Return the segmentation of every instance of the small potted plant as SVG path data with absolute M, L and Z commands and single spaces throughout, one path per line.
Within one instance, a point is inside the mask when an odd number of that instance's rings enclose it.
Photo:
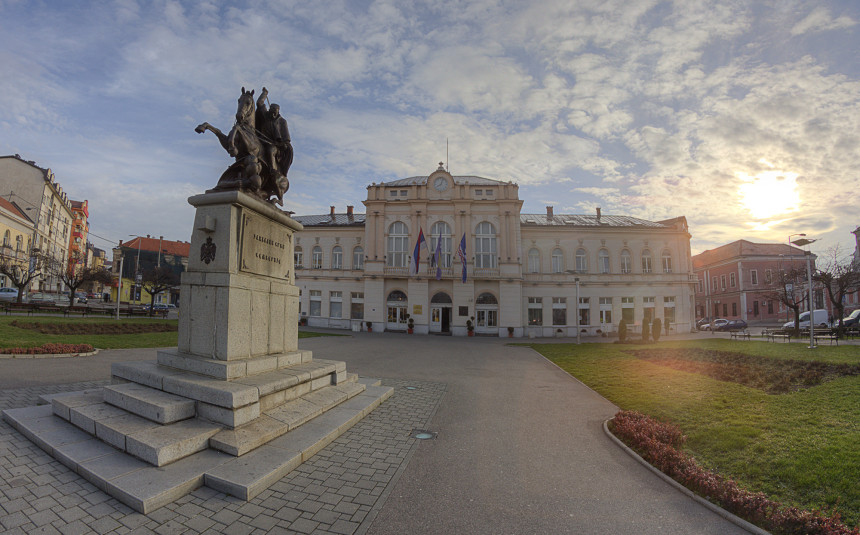
M 372 332 L 372 322 L 368 321 L 367 323 L 366 321 L 367 331 L 368 332 Z
M 474 336 L 474 326 L 472 320 L 474 319 L 474 315 L 467 320 L 466 324 L 468 335 L 469 336 Z
M 514 333 L 514 327 L 507 327 L 508 334 L 509 338 L 513 337 Z
M 414 319 L 410 316 L 412 315 L 408 315 L 407 318 L 408 322 L 408 326 L 407 330 L 408 334 L 413 334 L 414 330 Z

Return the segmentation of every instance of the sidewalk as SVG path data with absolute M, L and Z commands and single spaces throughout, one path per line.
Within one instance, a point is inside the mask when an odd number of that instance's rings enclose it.
M 509 339 L 471 338 L 354 333 L 350 336 L 303 339 L 300 347 L 313 350 L 316 358 L 346 360 L 349 368 L 365 376 L 381 377 L 396 389 L 393 397 L 317 455 L 255 499 L 247 503 L 204 488 L 149 515 L 139 515 L 104 494 L 53 459 L 5 424 L 0 424 L 0 525 L 11 532 L 84 532 L 233 533 L 470 533 L 537 533 L 736 534 L 745 532 L 682 494 L 628 456 L 603 434 L 602 423 L 616 412 L 616 407 L 527 347 L 508 346 Z M 0 392 L 1 407 L 31 405 L 40 392 L 79 389 L 81 385 L 52 386 L 48 379 L 62 375 L 64 382 L 106 382 L 111 360 L 155 357 L 155 350 L 102 351 L 87 367 L 69 367 L 58 374 L 50 369 L 50 359 L 38 359 L 38 367 L 8 369 L 0 362 L 0 376 L 29 374 L 32 386 Z M 436 433 L 434 440 L 419 440 L 412 437 L 418 429 Z

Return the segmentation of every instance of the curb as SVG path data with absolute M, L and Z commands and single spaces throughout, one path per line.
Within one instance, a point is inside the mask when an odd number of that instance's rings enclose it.
M 755 535 L 771 535 L 770 533 L 729 512 L 717 505 L 696 494 L 653 466 L 625 444 L 608 429 L 608 423 L 611 419 L 604 421 L 603 426 L 604 433 L 617 445 L 629 455 L 646 468 L 679 491 L 718 515 L 733 523 L 739 527 Z
M 87 357 L 97 354 L 100 350 L 95 348 L 93 352 L 75 353 L 49 354 L 5 354 L 7 353 L 0 354 L 0 359 L 32 359 L 55 358 Z

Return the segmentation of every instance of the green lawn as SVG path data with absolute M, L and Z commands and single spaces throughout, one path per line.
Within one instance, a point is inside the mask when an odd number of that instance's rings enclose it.
M 89 344 L 100 349 L 167 347 L 177 346 L 178 340 L 178 331 L 131 334 L 43 334 L 32 330 L 19 328 L 10 324 L 14 321 L 34 323 L 69 324 L 104 324 L 108 325 L 125 324 L 146 324 L 157 323 L 177 326 L 179 320 L 171 320 L 140 318 L 121 318 L 120 320 L 103 318 L 87 318 L 39 316 L 1 316 L 0 321 L 0 348 L 25 347 L 34 347 L 49 343 Z M 298 332 L 298 338 L 305 338 L 328 335 L 324 333 Z
M 629 351 L 633 349 L 698 348 L 737 352 L 774 359 L 817 361 L 833 364 L 860 364 L 860 346 L 808 348 L 802 344 L 717 340 L 701 341 L 665 342 L 643 346 L 608 344 L 531 344 L 534 349 L 623 409 L 636 410 L 679 426 L 688 437 L 687 448 L 702 464 L 734 479 L 751 490 L 765 492 L 771 499 L 808 509 L 829 509 L 836 506 L 849 526 L 860 525 L 860 375 L 841 377 L 809 388 L 782 394 L 772 394 L 731 382 L 716 380 L 701 374 L 682 371 L 635 357 Z

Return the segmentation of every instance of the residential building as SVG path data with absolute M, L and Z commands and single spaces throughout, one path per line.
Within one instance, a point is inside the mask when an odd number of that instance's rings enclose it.
M 0 196 L 0 235 L 3 239 L 0 243 L 0 255 L 3 261 L 9 261 L 22 264 L 28 261 L 30 254 L 32 239 L 35 227 L 33 222 L 18 205 Z M 4 275 L 0 274 L 0 287 L 13 286 Z
M 157 266 L 168 267 L 179 277 L 186 269 L 189 255 L 190 243 L 186 241 L 177 241 L 165 240 L 161 237 L 155 238 L 148 235 L 136 237 L 125 243 L 121 241 L 118 248 L 122 253 L 118 256 L 115 248 L 111 268 L 115 278 L 122 266 L 122 288 L 121 301 L 133 304 L 150 304 L 151 296 L 141 288 L 145 272 Z M 178 304 L 179 296 L 179 284 L 172 289 L 156 296 L 155 304 Z M 115 302 L 117 298 L 116 281 L 111 290 L 111 299 Z
M 81 263 L 85 266 L 90 265 L 86 263 L 89 227 L 88 224 L 88 200 L 82 201 L 70 201 L 73 218 L 72 223 L 72 229 L 68 248 L 69 252 L 69 262 L 74 262 Z
M 51 170 L 39 167 L 32 161 L 25 160 L 17 154 L 13 156 L 0 156 L 0 195 L 24 210 L 30 220 L 34 222 L 31 248 L 50 258 L 52 262 L 64 268 L 67 264 L 72 222 L 73 220 L 71 203 Z M 30 291 L 54 292 L 59 293 L 62 289 L 62 284 L 59 278 L 46 272 L 44 277 L 39 278 L 32 283 Z
M 694 270 L 697 281 L 696 294 L 696 317 L 738 319 L 758 323 L 776 323 L 788 321 L 791 312 L 773 296 L 774 289 L 779 288 L 779 274 L 795 269 L 806 273 L 806 253 L 801 249 L 787 244 L 753 243 L 746 240 L 739 240 L 701 253 L 692 257 Z M 824 291 L 819 288 L 813 292 L 815 308 L 831 308 Z M 805 281 L 799 281 L 797 292 L 804 291 Z M 800 309 L 805 311 L 809 306 L 805 304 Z M 812 255 L 813 270 L 816 257 Z
M 465 336 L 470 321 L 477 333 L 498 336 L 535 336 L 576 335 L 577 328 L 592 336 L 614 331 L 623 317 L 635 328 L 659 316 L 671 331 L 688 332 L 692 329 L 694 292 L 688 228 L 684 217 L 655 222 L 613 215 L 555 215 L 551 206 L 545 214 L 522 214 L 517 184 L 475 176 L 452 176 L 441 165 L 433 174 L 369 185 L 364 214 L 356 213 L 350 205 L 345 212 L 293 217 L 305 226 L 295 237 L 295 274 L 300 293 L 301 317 L 311 325 L 350 329 L 406 330 L 411 318 L 416 333 L 448 333 Z M 422 233 L 426 242 L 419 247 L 420 260 L 416 268 L 412 255 Z M 461 241 L 465 246 L 465 281 L 459 252 Z

